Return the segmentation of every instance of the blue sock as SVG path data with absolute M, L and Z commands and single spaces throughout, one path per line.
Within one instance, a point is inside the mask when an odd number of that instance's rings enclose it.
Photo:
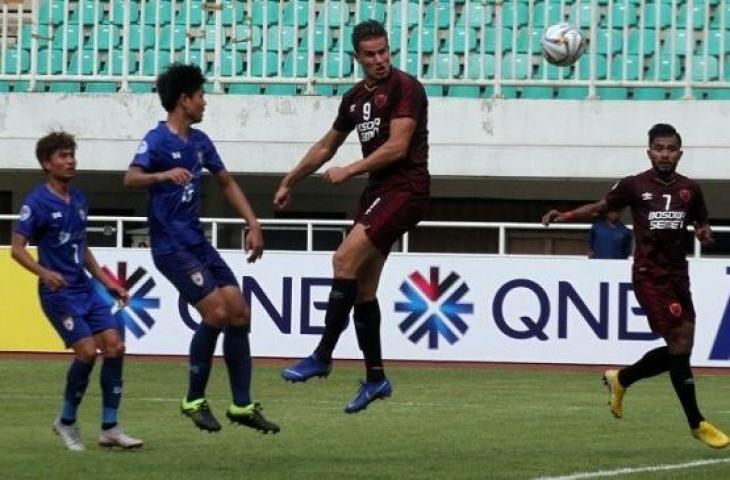
M 67 378 L 64 396 L 63 409 L 61 415 L 61 419 L 64 424 L 71 424 L 75 422 L 77 410 L 82 400 L 89 382 L 89 376 L 93 368 L 93 363 L 89 364 L 82 362 L 78 359 L 74 359 L 69 368 L 67 374 Z
M 251 362 L 248 326 L 230 326 L 225 329 L 223 348 L 225 361 L 227 366 L 230 385 L 233 398 L 233 403 L 238 406 L 245 406 L 251 403 L 250 389 L 251 377 Z
M 189 375 L 189 388 L 187 396 L 187 401 L 192 401 L 197 399 L 204 398 L 212 363 L 212 359 L 220 330 L 201 321 L 191 341 L 189 363 L 190 370 Z
M 123 361 L 123 357 L 105 357 L 102 365 L 100 379 L 102 394 L 102 429 L 106 430 L 114 427 L 117 423 L 118 410 L 121 401 L 123 381 L 122 379 Z

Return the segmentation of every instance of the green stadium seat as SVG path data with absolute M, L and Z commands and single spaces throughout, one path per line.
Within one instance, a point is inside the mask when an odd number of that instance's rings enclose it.
M 599 24 L 601 20 L 601 15 L 597 7 L 595 11 L 590 2 L 584 2 L 574 4 L 569 10 L 569 22 L 582 28 L 586 28 L 590 27 L 592 22 Z
M 661 88 L 654 88 L 642 87 L 640 88 L 635 88 L 633 94 L 633 98 L 636 100 L 666 100 L 666 91 Z
M 228 92 L 232 94 L 257 95 L 261 95 L 261 85 L 256 83 L 237 83 L 229 85 Z
M 520 36 L 528 34 L 530 35 L 529 42 L 532 52 L 537 54 L 541 53 L 542 49 L 541 41 L 543 33 L 543 30 L 539 29 L 536 29 L 531 32 L 526 31 L 525 29 L 521 29 Z M 518 48 L 524 43 L 524 39 L 518 38 Z M 525 53 L 524 51 L 520 53 Z
M 533 21 L 535 27 L 543 27 L 555 24 L 561 22 L 563 17 L 561 11 L 561 5 L 560 1 L 550 0 L 545 1 L 535 2 Z
M 309 5 L 308 1 L 298 0 L 300 1 L 294 0 L 285 3 L 282 15 L 282 25 L 287 26 L 292 26 L 305 27 L 308 25 Z
M 656 50 L 657 38 L 656 30 L 652 29 L 643 29 L 643 44 L 640 45 L 642 38 L 641 31 L 638 29 L 631 29 L 628 38 L 628 53 L 630 54 L 639 55 L 643 53 L 644 56 L 650 56 L 654 54 Z
M 74 82 L 62 81 L 60 82 L 50 82 L 49 92 L 58 93 L 81 93 L 81 84 L 78 82 Z
M 466 28 L 455 26 L 453 31 L 454 39 L 453 53 L 462 54 L 467 51 L 476 51 L 477 47 L 477 40 L 479 36 L 477 29 L 471 28 L 472 27 Z M 440 50 L 442 53 L 446 53 L 450 52 L 450 38 L 447 38 Z
M 109 18 L 112 24 L 119 26 L 122 26 L 124 21 L 124 16 L 125 0 L 114 0 L 112 7 L 109 13 Z M 130 1 L 129 4 L 130 8 L 130 12 L 129 16 L 130 20 L 130 25 L 134 26 L 134 25 L 138 24 L 140 11 L 138 2 Z
M 158 51 L 157 68 L 155 68 L 155 58 L 153 49 L 144 50 L 142 65 L 142 75 L 156 75 L 164 70 L 171 62 L 169 51 Z
M 231 30 L 231 43 L 235 44 L 236 51 L 246 51 L 250 48 L 255 49 L 261 48 L 263 44 L 263 36 L 261 28 L 256 26 L 249 27 L 248 25 L 236 26 L 235 33 Z
M 278 59 L 276 53 L 268 51 L 266 52 L 257 51 L 252 53 L 251 60 L 251 66 L 250 71 L 252 76 L 269 76 L 276 75 L 278 71 Z
M 222 52 L 220 64 L 220 74 L 223 76 L 237 76 L 243 74 L 244 68 L 244 63 L 243 56 L 236 52 L 235 54 L 230 50 L 226 50 Z
M 671 4 L 661 1 L 656 1 L 651 3 L 646 3 L 644 9 L 645 28 L 650 28 L 663 29 L 669 27 L 672 21 L 672 8 Z
M 145 24 L 149 25 L 153 25 L 157 24 L 158 7 L 159 9 L 159 24 L 162 26 L 170 24 L 172 15 L 172 6 L 170 1 L 164 0 L 160 1 L 148 1 L 145 5 L 143 13 L 145 18 L 144 19 Z
M 479 86 L 469 85 L 455 85 L 449 87 L 448 92 L 448 97 L 459 98 L 479 98 L 481 94 Z
M 711 18 L 710 26 L 715 29 L 719 29 L 724 27 L 726 29 L 730 29 L 730 2 L 726 1 L 724 5 L 716 7 Z M 722 10 L 724 10 L 724 25 L 721 25 L 722 19 Z
M 179 10 L 175 20 L 178 25 L 182 25 L 199 26 L 203 24 L 203 20 L 206 12 L 203 11 L 203 5 L 201 0 L 188 0 L 186 1 L 178 2 L 178 6 Z
M 517 0 L 508 0 L 503 3 L 502 18 L 503 26 L 511 28 L 511 27 L 516 26 L 521 27 L 527 25 L 529 20 L 529 12 L 527 3 Z
M 543 86 L 526 86 L 522 87 L 521 98 L 526 99 L 550 99 L 554 98 L 555 93 L 555 89 L 553 87 Z
M 716 89 L 709 89 L 707 95 L 707 99 L 712 100 L 730 100 L 730 89 L 722 88 Z
M 421 74 L 422 64 L 418 60 L 418 55 L 414 53 L 408 53 L 405 58 L 405 66 L 401 65 L 401 55 L 402 54 L 398 53 L 392 56 L 392 64 L 398 68 L 405 71 L 410 74 L 416 76 L 420 76 Z
M 622 28 L 625 26 L 633 27 L 638 25 L 638 10 L 635 4 L 629 2 L 627 3 L 623 3 L 619 0 L 614 2 L 613 7 L 611 11 L 612 15 L 612 26 L 615 28 Z M 603 20 L 602 26 L 608 26 L 608 17 L 606 16 Z
M 108 24 L 101 24 L 96 26 L 96 47 L 100 50 L 107 50 L 114 47 L 120 46 L 122 42 L 122 36 L 120 27 Z M 84 48 L 94 48 L 93 32 L 92 35 L 85 41 Z
M 51 36 L 51 28 L 49 25 L 41 24 L 36 26 L 36 28 L 29 24 L 23 24 L 21 28 L 20 37 L 21 47 L 29 50 L 32 48 L 33 36 L 35 33 L 38 37 L 38 44 L 39 48 L 47 47 L 49 43 L 48 37 L 49 39 Z
M 48 50 L 46 49 L 39 49 L 38 54 L 37 70 L 39 74 L 58 74 L 62 72 L 63 67 L 62 50 L 52 50 L 49 59 Z
M 486 53 L 484 54 L 476 54 L 470 55 L 465 68 L 465 77 L 471 80 L 490 79 L 495 78 L 496 69 L 495 56 L 491 54 Z
M 434 32 L 433 28 L 426 27 L 423 30 L 421 35 L 418 35 L 416 30 L 415 34 L 410 35 L 408 42 L 408 52 L 418 52 L 419 46 L 420 46 L 422 53 L 433 53 L 435 49 L 434 40 Z
M 154 27 L 149 25 L 130 25 L 129 36 L 129 47 L 133 50 L 142 50 L 154 46 L 155 41 L 154 34 L 155 34 Z
M 349 19 L 349 8 L 344 0 L 331 0 L 325 4 L 323 9 L 317 14 L 316 21 L 317 26 L 340 27 L 346 25 Z
M 566 87 L 561 87 L 557 89 L 557 99 L 574 100 L 585 100 L 588 96 L 588 87 L 572 87 L 568 86 Z
M 98 72 L 101 75 L 121 75 L 123 68 L 123 54 L 122 50 L 116 49 L 111 53 L 111 63 L 108 59 L 102 62 Z M 138 64 L 137 57 L 134 52 L 130 52 L 128 58 L 127 66 L 129 74 L 136 74 L 138 70 Z
M 267 31 L 267 42 L 266 49 L 272 51 L 278 51 L 280 48 L 283 52 L 287 52 L 296 48 L 297 44 L 297 32 L 295 27 L 289 26 L 278 26 L 276 25 L 271 27 Z
M 451 5 L 435 1 L 430 2 L 432 3 L 427 3 L 424 7 L 425 14 L 424 19 L 424 27 L 433 27 L 435 26 L 442 29 L 448 28 L 450 25 L 452 16 L 451 9 Z
M 485 30 L 485 52 L 490 53 L 496 53 L 496 28 L 488 27 Z M 513 29 L 504 27 L 502 29 L 502 42 L 501 49 L 503 53 L 509 51 L 512 47 L 513 33 Z
M 701 0 L 693 0 L 693 30 L 702 30 L 705 25 L 705 12 L 709 7 Z M 688 24 L 688 3 L 684 3 L 679 6 L 678 13 L 678 27 L 687 28 Z
M 64 35 L 66 39 L 66 48 L 69 50 L 73 50 L 79 47 L 79 32 L 82 31 L 82 40 L 84 36 L 82 30 L 79 29 L 78 25 L 69 24 L 64 27 L 66 28 L 60 27 L 55 29 L 53 37 L 53 49 L 63 49 L 64 45 Z
M 682 67 L 681 58 L 678 56 L 673 56 L 667 53 L 655 55 L 648 61 L 648 68 L 646 74 L 645 79 L 650 80 L 654 80 L 667 81 L 680 79 L 682 75 Z M 674 72 L 672 72 L 672 65 L 674 65 Z
M 335 86 L 330 84 L 316 84 L 314 87 L 314 91 L 315 95 L 321 96 L 325 96 L 330 97 L 335 96 L 336 92 Z
M 684 88 L 671 88 L 670 87 L 668 96 L 670 100 L 682 100 L 686 99 L 686 93 Z
M 30 71 L 30 52 L 22 48 L 19 53 L 16 48 L 10 48 L 6 51 L 4 67 L 2 71 L 6 74 L 10 74 L 13 75 L 27 73 Z
M 332 48 L 333 42 L 333 34 L 327 27 L 319 26 L 314 26 L 314 51 L 317 53 L 322 53 Z M 303 36 L 301 46 L 302 50 L 309 50 L 309 37 L 308 33 Z
M 281 74 L 286 77 L 306 77 L 308 68 L 308 53 L 305 51 L 289 51 L 284 60 Z M 296 66 L 296 72 L 294 71 Z
M 622 30 L 616 29 L 600 28 L 597 32 L 597 45 L 596 49 L 599 54 L 615 54 L 622 51 L 623 45 L 623 39 Z
M 235 25 L 242 25 L 245 17 L 244 8 L 244 2 L 237 0 L 225 0 L 221 3 L 222 13 L 221 15 L 222 19 L 222 25 L 228 27 Z
M 417 3 L 398 1 L 392 2 L 390 13 L 391 25 L 401 27 L 406 24 L 408 27 L 412 27 L 416 25 L 418 21 L 419 11 L 419 7 Z M 402 11 L 404 2 L 405 3 L 406 13 L 406 19 L 402 18 Z
M 708 32 L 707 45 L 708 53 L 712 55 L 721 55 L 730 50 L 730 32 L 721 30 L 713 29 Z M 723 33 L 724 35 L 724 41 L 723 38 Z
M 38 3 L 39 10 L 38 13 L 38 20 L 40 24 L 53 25 L 58 25 L 62 23 L 64 18 L 64 2 L 60 0 L 47 0 Z
M 426 84 L 424 87 L 426 95 L 430 97 L 440 97 L 444 96 L 444 87 L 441 85 Z
M 675 48 L 674 54 L 681 55 L 685 55 L 694 51 L 695 42 L 692 31 L 681 29 L 677 29 L 673 38 L 668 31 L 661 49 L 663 53 L 670 54 L 672 53 L 672 44 Z M 687 38 L 689 37 L 691 41 L 691 45 L 689 53 L 687 47 Z
M 72 24 L 79 25 L 80 23 L 84 26 L 91 26 L 101 22 L 103 18 L 103 4 L 97 4 L 100 8 L 96 8 L 96 2 L 92 1 L 85 1 L 83 4 L 83 14 L 81 11 L 79 2 L 69 2 L 70 6 L 75 3 L 74 9 L 70 11 L 69 18 L 69 23 Z
M 500 98 L 513 99 L 520 98 L 522 92 L 516 87 L 509 86 L 505 86 L 501 88 Z
M 267 84 L 265 87 L 265 92 L 267 95 L 282 96 L 293 96 L 297 94 L 297 84 Z
M 69 58 L 67 70 L 67 73 L 73 75 L 91 75 L 94 71 L 94 51 L 85 49 L 83 50 L 78 50 L 73 52 Z
M 0 81 L 0 93 L 5 93 L 10 92 L 10 82 L 6 81 Z
M 692 80 L 697 81 L 708 81 L 717 80 L 719 77 L 719 62 L 717 57 L 710 55 L 706 56 L 702 55 L 693 55 L 692 60 Z
M 460 74 L 460 64 L 459 55 L 441 54 L 432 56 L 431 61 L 427 67 L 424 74 L 424 78 L 452 79 Z
M 253 2 L 252 19 L 253 25 L 260 26 L 268 25 L 266 26 L 277 24 L 279 21 L 279 6 L 278 2 L 268 0 L 266 1 L 257 1 Z
M 341 30 L 337 30 L 339 33 L 338 41 L 334 48 L 339 48 L 339 44 L 343 44 L 343 50 L 347 53 L 354 54 L 354 50 L 351 39 L 354 27 L 348 26 Z M 395 46 L 391 44 L 391 53 L 393 53 L 393 49 Z M 389 39 L 391 43 L 392 43 L 392 39 Z
M 623 87 L 598 87 L 597 90 L 597 95 L 600 99 L 605 100 L 625 100 L 629 98 L 629 92 L 627 88 Z
M 187 36 L 186 27 L 179 25 L 167 25 L 160 29 L 159 42 L 159 48 L 162 50 L 182 50 L 185 46 Z
M 385 23 L 385 4 L 377 0 L 360 0 L 360 7 L 357 13 L 358 17 L 357 16 L 358 21 L 362 21 L 370 19 L 374 19 L 382 23 Z
M 324 75 L 329 78 L 342 78 L 351 76 L 353 71 L 353 59 L 349 54 L 343 53 L 341 56 L 338 51 L 333 52 L 328 52 L 325 57 L 327 65 L 324 67 L 324 60 L 321 65 L 324 70 Z
M 199 66 L 204 75 L 212 75 L 212 62 L 208 62 L 207 56 L 198 49 L 191 49 L 188 53 L 187 59 L 183 54 L 181 61 L 187 64 L 191 64 Z
M 557 80 L 562 79 L 570 78 L 572 74 L 571 68 L 559 67 L 551 64 L 543 60 L 538 63 L 536 72 L 534 76 L 535 79 Z
M 131 93 L 152 93 L 154 84 L 150 82 L 129 82 L 128 86 Z
M 502 60 L 502 79 L 525 79 L 530 76 L 532 67 L 531 56 L 524 54 L 519 54 L 507 53 Z
M 90 82 L 85 85 L 84 91 L 88 93 L 116 93 L 118 89 L 118 85 L 113 82 Z
M 401 27 L 391 27 L 388 34 L 389 36 L 389 43 L 391 55 L 399 52 L 401 48 L 401 40 L 403 35 Z M 406 29 L 406 36 L 408 36 L 408 33 Z
M 634 81 L 638 80 L 643 66 L 642 58 L 637 55 L 628 55 L 624 57 L 623 55 L 618 55 L 612 58 L 611 69 L 609 76 L 610 80 L 624 80 Z M 622 68 L 626 67 L 626 75 L 625 79 L 623 77 L 624 73 Z
M 599 54 L 595 56 L 595 79 L 605 79 L 607 75 L 607 59 L 605 55 Z M 590 61 L 589 56 L 585 56 L 580 59 L 576 65 L 577 74 L 579 79 L 586 80 L 590 79 Z
M 466 2 L 460 14 L 457 18 L 456 25 L 461 27 L 466 26 L 479 28 L 484 25 L 492 24 L 493 8 L 491 4 L 482 2 L 481 0 L 476 1 L 471 0 Z

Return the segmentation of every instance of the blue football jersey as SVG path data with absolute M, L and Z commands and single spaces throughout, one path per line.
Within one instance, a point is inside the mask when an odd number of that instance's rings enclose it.
M 84 290 L 90 286 L 84 267 L 86 244 L 86 230 L 88 207 L 88 202 L 84 194 L 79 189 L 70 188 L 70 199 L 68 203 L 51 191 L 46 183 L 37 188 L 26 197 L 20 211 L 20 216 L 15 232 L 31 240 L 37 245 L 40 264 L 45 268 L 58 272 L 65 278 L 69 290 Z M 47 287 L 40 283 L 41 292 L 48 292 Z
M 142 168 L 147 173 L 163 172 L 179 166 L 190 171 L 193 179 L 185 185 L 179 185 L 172 182 L 160 182 L 152 185 L 149 189 L 148 217 L 150 229 L 152 254 L 157 255 L 172 253 L 205 241 L 203 229 L 199 219 L 203 168 L 215 174 L 225 168 L 212 142 L 206 134 L 196 129 L 191 129 L 186 142 L 168 129 L 166 122 L 161 121 L 156 128 L 148 132 L 140 144 L 131 165 Z

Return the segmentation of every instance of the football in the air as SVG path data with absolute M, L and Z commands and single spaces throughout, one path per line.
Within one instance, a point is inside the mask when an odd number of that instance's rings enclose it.
M 548 27 L 543 34 L 541 41 L 543 56 L 550 63 L 557 66 L 566 67 L 574 64 L 584 52 L 586 47 L 586 42 L 580 30 L 575 26 L 568 23 L 560 23 Z

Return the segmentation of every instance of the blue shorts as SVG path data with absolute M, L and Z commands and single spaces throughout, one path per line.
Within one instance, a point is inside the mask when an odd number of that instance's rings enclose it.
M 66 289 L 62 289 L 55 292 L 40 292 L 40 299 L 41 305 L 47 317 L 62 339 L 67 348 L 82 339 L 109 329 L 116 329 L 122 336 L 124 332 L 120 324 L 112 315 L 110 307 L 90 286 L 86 291 L 80 291 L 70 292 Z
M 225 286 L 239 286 L 237 279 L 231 270 L 221 257 L 216 249 L 208 241 L 173 253 L 153 256 L 153 260 L 157 268 L 177 289 L 184 300 L 194 306 L 217 288 Z

